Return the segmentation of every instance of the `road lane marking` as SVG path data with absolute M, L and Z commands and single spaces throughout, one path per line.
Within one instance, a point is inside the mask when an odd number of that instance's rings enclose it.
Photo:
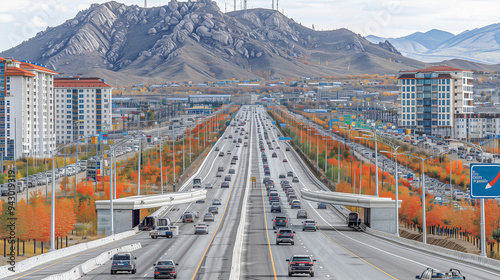
M 225 205 L 224 210 L 222 214 L 221 219 L 218 224 L 216 229 L 207 247 L 204 252 L 200 261 L 198 264 L 196 269 L 191 279 L 194 280 L 196 276 L 197 275 L 202 263 L 205 258 L 208 251 L 211 246 L 216 235 L 221 224 L 224 219 L 227 208 L 234 189 L 234 184 L 236 183 L 236 179 L 231 181 L 232 185 L 230 189 L 230 191 L 229 196 Z
M 264 197 L 263 188 L 261 188 L 261 193 L 263 210 L 264 216 L 265 228 L 267 239 L 269 252 L 271 260 L 272 267 L 273 271 L 274 279 L 277 279 L 276 271 L 273 257 L 270 240 L 269 237 L 269 232 L 267 224 L 267 219 L 266 215 L 265 202 Z
M 251 149 L 253 142 L 253 131 L 254 129 L 253 120 L 250 120 L 250 130 L 249 141 L 250 143 L 248 149 L 249 153 L 248 164 L 247 169 L 246 188 L 243 199 L 243 204 L 241 208 L 242 209 L 234 247 L 233 251 L 232 264 L 229 279 L 239 279 L 241 272 L 241 257 L 243 245 L 243 240 L 244 232 L 246 224 L 246 219 L 248 204 L 248 199 L 250 188 L 248 184 L 250 181 L 252 162 L 252 149 Z

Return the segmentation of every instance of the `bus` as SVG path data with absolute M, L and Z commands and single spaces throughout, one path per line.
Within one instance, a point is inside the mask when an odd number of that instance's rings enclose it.
M 95 181 L 96 179 L 96 174 L 97 176 L 97 181 L 101 181 L 104 174 L 103 175 L 104 162 L 101 156 L 98 159 L 94 158 L 87 160 L 86 170 L 86 174 L 87 180 L 91 180 Z

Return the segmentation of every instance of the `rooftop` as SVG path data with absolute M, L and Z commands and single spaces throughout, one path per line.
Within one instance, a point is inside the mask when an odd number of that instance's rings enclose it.
M 54 87 L 59 88 L 73 88 L 77 87 L 88 88 L 92 88 L 96 87 L 101 88 L 111 88 L 113 87 L 106 83 L 101 79 L 97 77 L 68 77 L 66 78 L 54 78 Z
M 435 72 L 451 72 L 464 71 L 468 71 L 472 72 L 473 71 L 447 66 L 433 66 L 435 67 L 431 67 L 422 69 L 405 71 L 401 71 L 401 73 L 416 73 Z

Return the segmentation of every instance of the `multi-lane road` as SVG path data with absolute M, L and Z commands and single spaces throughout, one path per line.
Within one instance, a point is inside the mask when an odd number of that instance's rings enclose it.
M 324 279 L 413 279 L 425 269 L 431 267 L 445 271 L 451 268 L 459 268 L 468 279 L 500 279 L 500 272 L 451 260 L 445 257 L 429 254 L 408 246 L 402 246 L 356 230 L 346 226 L 345 219 L 332 207 L 317 209 L 316 203 L 301 200 L 302 208 L 306 210 L 310 219 L 314 219 L 319 227 L 318 231 L 302 231 L 302 219 L 295 219 L 298 210 L 291 209 L 279 184 L 279 175 L 292 171 L 299 179 L 299 183 L 290 183 L 299 195 L 302 188 L 321 189 L 292 149 L 287 151 L 288 143 L 278 140 L 278 129 L 273 126 L 263 107 L 243 107 L 235 118 L 245 122 L 245 126 L 230 126 L 215 146 L 226 154 L 219 157 L 219 152 L 212 149 L 198 175 L 202 180 L 202 187 L 209 183 L 215 187 L 208 190 L 206 203 L 173 206 L 166 214 L 179 228 L 179 235 L 171 239 L 151 239 L 146 231 L 126 239 L 39 266 L 21 275 L 12 276 L 7 279 L 41 279 L 49 275 L 63 272 L 107 250 L 140 241 L 142 248 L 133 252 L 137 259 L 137 274 L 110 275 L 110 262 L 86 274 L 82 279 L 153 279 L 153 264 L 162 259 L 174 259 L 179 265 L 177 269 L 179 279 L 254 279 L 267 279 L 288 278 L 286 259 L 295 254 L 311 254 L 315 260 L 315 278 Z M 268 134 L 270 145 L 263 140 L 271 174 L 282 201 L 283 214 L 288 214 L 290 226 L 295 232 L 295 244 L 274 245 L 276 236 L 271 222 L 276 214 L 271 212 L 265 187 L 262 183 L 264 175 L 259 139 L 266 130 Z M 209 222 L 209 233 L 205 235 L 194 235 L 194 224 L 199 223 L 215 197 L 222 201 L 214 222 Z M 193 223 L 182 223 L 180 219 L 184 211 L 199 211 L 199 219 Z M 231 168 L 236 170 L 229 187 L 221 189 L 220 185 Z M 249 143 L 247 148 L 244 144 L 232 143 L 239 138 Z M 222 177 L 216 177 L 218 167 L 224 167 Z M 236 164 L 231 164 L 231 158 L 237 154 Z M 256 185 L 252 186 L 250 177 L 256 177 Z M 185 188 L 190 189 L 192 184 L 187 184 Z M 278 157 L 271 157 L 275 151 Z

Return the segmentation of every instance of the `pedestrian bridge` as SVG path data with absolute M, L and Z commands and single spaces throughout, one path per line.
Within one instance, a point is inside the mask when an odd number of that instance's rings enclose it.
M 194 202 L 198 200 L 205 199 L 207 191 L 203 189 L 183 192 L 169 193 L 154 195 L 144 195 L 127 197 L 113 200 L 113 211 L 115 224 L 114 227 L 114 232 L 118 233 L 129 230 L 133 228 L 140 223 L 140 209 L 154 208 Z M 96 204 L 98 228 L 98 232 L 107 235 L 111 234 L 111 216 L 110 212 L 111 200 L 100 200 L 95 202 Z
M 343 206 L 348 206 L 364 208 L 364 217 L 363 222 L 368 226 L 374 229 L 390 233 L 395 233 L 396 203 L 394 199 L 369 195 L 355 194 L 327 191 L 316 191 L 302 188 L 301 193 L 302 198 L 311 201 L 326 203 Z M 398 200 L 398 208 L 401 208 L 402 200 Z

